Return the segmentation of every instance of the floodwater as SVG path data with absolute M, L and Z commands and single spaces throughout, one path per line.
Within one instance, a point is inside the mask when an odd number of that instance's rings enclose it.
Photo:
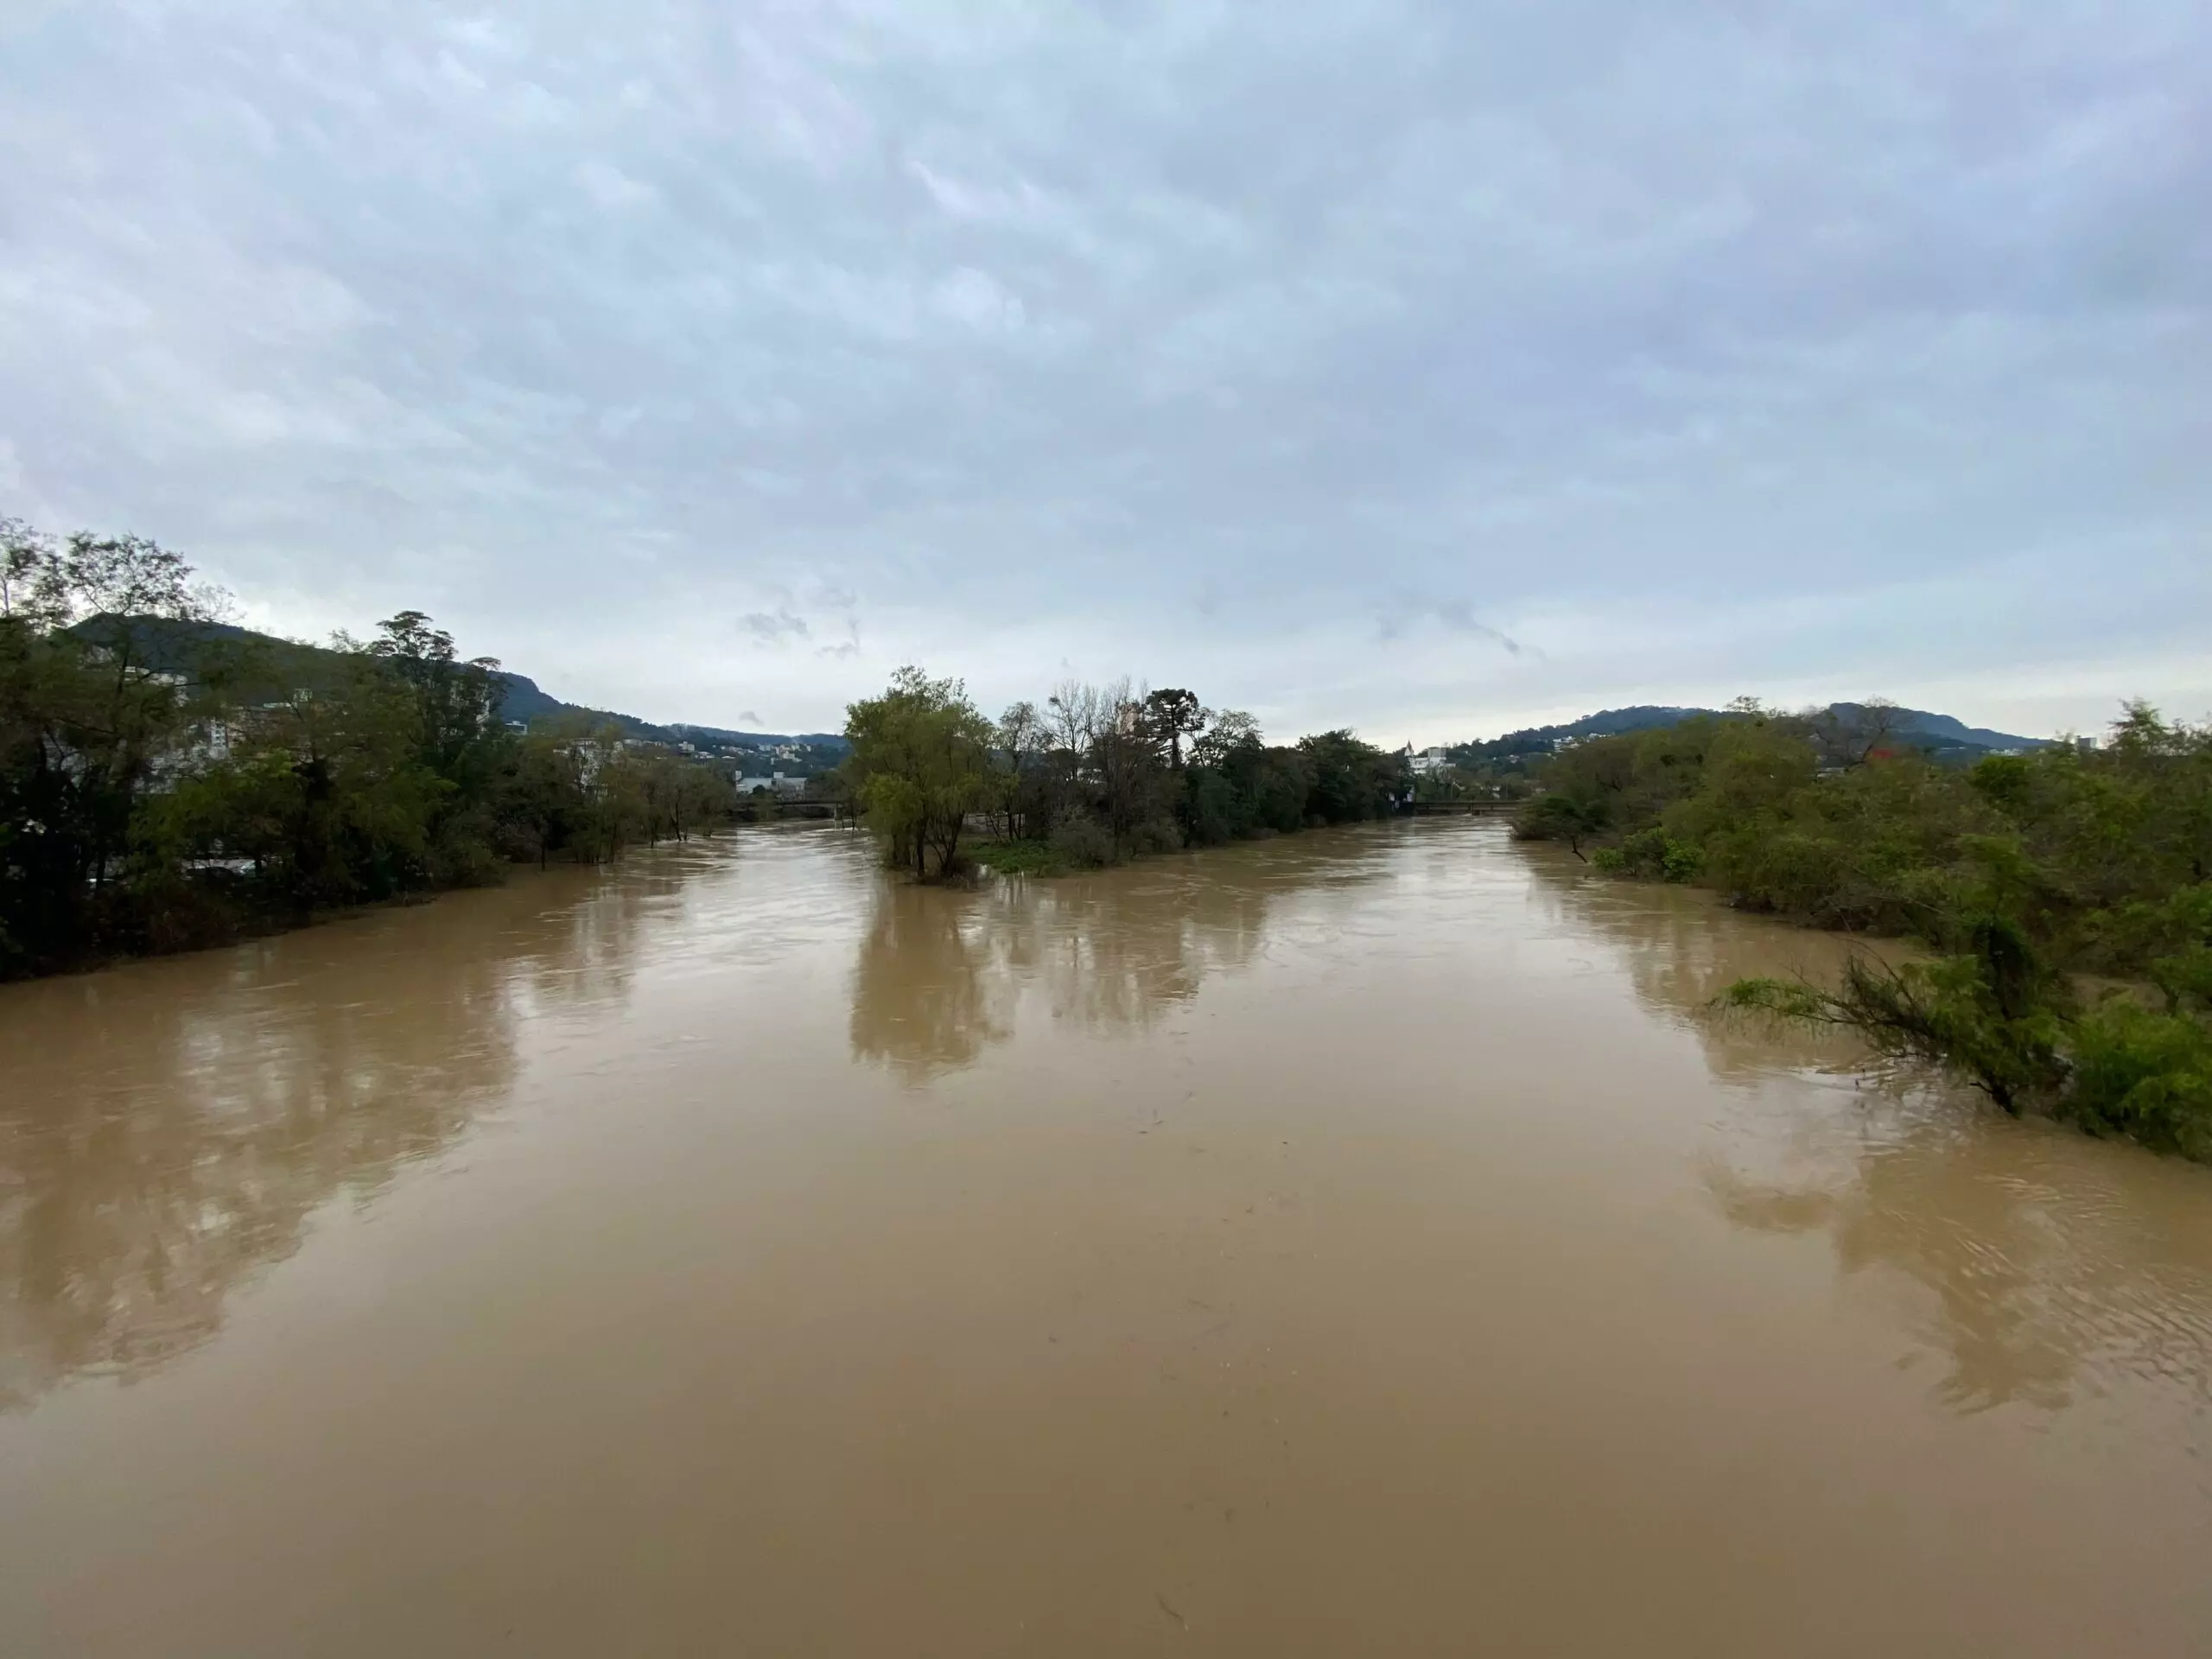
M 768 829 L 203 955 L 0 990 L 0 1653 L 33 1656 L 747 1655 L 2202 1655 L 2212 1650 L 2212 1172 L 1853 1077 L 1848 1052 L 1701 1013 L 1734 976 L 1833 967 L 1839 942 L 1734 916 L 1692 893 L 1611 883 L 1477 823 L 1431 822 L 1304 836 L 1074 880 L 930 892 L 888 885 L 847 832 Z

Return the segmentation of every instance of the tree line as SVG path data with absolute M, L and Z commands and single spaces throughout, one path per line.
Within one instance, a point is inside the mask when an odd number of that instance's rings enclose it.
M 989 861 L 1001 868 L 1092 868 L 1151 853 L 1386 816 L 1408 794 L 1403 760 L 1339 729 L 1270 746 L 1249 714 L 1206 709 L 1191 690 L 1066 682 L 1039 703 L 1018 701 L 995 721 L 978 710 L 960 681 L 902 668 L 882 694 L 849 706 L 844 782 L 897 867 L 932 880 L 958 874 L 971 861 L 978 831 L 992 836 Z
M 2062 743 L 1946 767 L 1893 741 L 1874 704 L 1847 722 L 1775 714 L 1745 702 L 1726 715 L 1584 742 L 1552 758 L 1516 826 L 1520 836 L 1557 841 L 1613 873 L 1713 887 L 1738 905 L 1818 925 L 1910 938 L 1928 954 L 1894 964 L 1861 955 L 1835 986 L 1757 979 L 1731 987 L 1730 1007 L 1855 1029 L 1883 1056 L 1933 1065 L 1974 1084 L 2009 1111 L 2038 1110 L 2200 1159 L 2212 1160 L 2212 727 L 2167 721 L 2148 705 L 2131 704 L 2101 744 Z
M 629 844 L 682 838 L 726 819 L 732 805 L 729 779 L 670 748 L 625 741 L 613 727 L 579 721 L 518 731 L 502 720 L 496 660 L 461 657 L 451 637 L 415 610 L 386 620 L 366 641 L 340 637 L 330 650 L 278 646 L 220 625 L 228 601 L 175 553 L 141 537 L 46 536 L 16 520 L 0 520 L 0 978 L 49 972 L 118 956 L 186 949 L 301 922 L 337 908 L 495 880 L 512 861 L 607 861 Z

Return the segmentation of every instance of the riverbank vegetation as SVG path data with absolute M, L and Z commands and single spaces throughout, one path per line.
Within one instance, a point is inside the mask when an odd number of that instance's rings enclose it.
M 2145 705 L 2131 706 L 2101 744 L 2059 743 L 1942 766 L 1869 723 L 1853 729 L 1741 705 L 1729 715 L 1583 742 L 1553 757 L 1516 826 L 1521 836 L 1559 841 L 1601 868 L 1626 875 L 1710 886 L 1739 906 L 1821 926 L 1910 938 L 1929 954 L 1896 965 L 1861 956 L 1834 987 L 1760 979 L 1734 985 L 1724 999 L 1734 1008 L 1853 1028 L 1885 1056 L 1929 1064 L 1971 1083 L 2009 1111 L 2037 1110 L 2199 1159 L 2212 1160 L 2212 728 L 2168 721 Z
M 575 721 L 518 731 L 499 718 L 495 661 L 461 658 L 452 639 L 419 612 L 404 612 L 333 651 L 271 647 L 219 625 L 226 601 L 175 554 L 141 537 L 45 537 L 15 521 L 0 521 L 0 978 L 48 972 L 118 957 L 191 948 L 299 923 L 346 907 L 497 880 L 510 861 L 607 861 L 631 843 L 684 837 L 725 819 L 732 804 L 729 780 L 664 746 L 626 741 L 613 728 Z
M 855 802 L 885 843 L 890 862 L 924 879 L 947 879 L 973 863 L 978 830 L 993 837 L 984 861 L 1009 872 L 1095 868 L 1156 852 L 1388 816 L 1409 789 L 1403 760 L 1338 729 L 1287 745 L 1268 745 L 1249 714 L 1210 710 L 1188 690 L 1065 683 L 1040 704 L 1020 701 L 994 721 L 976 709 L 961 682 L 903 668 L 881 696 L 850 705 L 846 735 L 853 747 L 845 774 Z

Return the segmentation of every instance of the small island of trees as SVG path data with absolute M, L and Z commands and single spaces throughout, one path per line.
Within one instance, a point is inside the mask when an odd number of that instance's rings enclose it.
M 1340 729 L 1306 737 L 1292 745 L 1268 745 L 1250 715 L 1206 709 L 1187 689 L 1136 690 L 1127 680 L 1102 687 L 1071 680 L 1039 704 L 1019 701 L 995 721 L 975 707 L 960 681 L 902 668 L 882 695 L 851 705 L 846 734 L 852 746 L 845 776 L 857 805 L 885 840 L 889 861 L 925 880 L 957 877 L 975 862 L 979 830 L 991 837 L 982 860 L 1001 871 L 1090 868 L 1157 852 L 1389 816 L 1410 793 L 1404 760 Z

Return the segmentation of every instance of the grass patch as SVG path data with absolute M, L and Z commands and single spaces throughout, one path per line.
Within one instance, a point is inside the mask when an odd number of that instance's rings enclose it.
M 995 839 L 963 843 L 962 856 L 1001 874 L 1058 875 L 1067 874 L 1074 868 L 1060 850 L 1044 839 Z

